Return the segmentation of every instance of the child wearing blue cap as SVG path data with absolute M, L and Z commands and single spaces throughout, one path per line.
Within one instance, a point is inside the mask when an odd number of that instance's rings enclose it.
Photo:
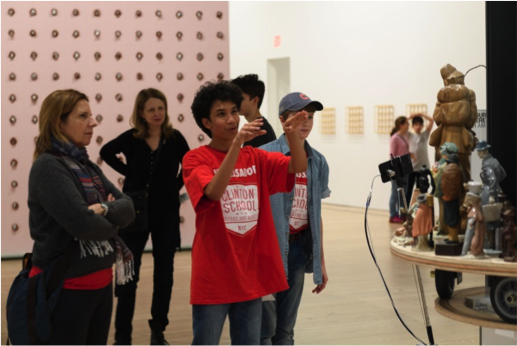
M 323 231 L 323 225 L 321 215 L 321 200 L 330 196 L 330 190 L 328 186 L 329 174 L 329 168 L 324 156 L 308 144 L 307 139 L 313 127 L 315 112 L 323 110 L 323 105 L 317 101 L 312 101 L 306 94 L 296 92 L 286 95 L 279 104 L 279 112 L 280 120 L 283 124 L 299 112 L 304 111 L 308 113 L 308 117 L 297 131 L 304 148 L 307 159 L 307 171 L 296 174 L 295 189 L 288 193 L 280 193 L 270 196 L 270 201 L 281 254 L 288 283 L 289 289 L 263 298 L 262 311 L 261 344 L 294 344 L 294 328 L 303 290 L 305 273 L 313 273 L 313 279 L 316 286 L 312 293 L 319 293 L 325 289 L 328 279 L 325 266 L 322 235 Z M 278 139 L 261 147 L 268 152 L 280 152 L 287 156 L 291 154 L 290 140 L 283 134 Z

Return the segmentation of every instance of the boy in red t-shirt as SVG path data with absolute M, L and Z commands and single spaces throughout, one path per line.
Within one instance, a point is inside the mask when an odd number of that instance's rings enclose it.
M 185 185 L 196 214 L 196 232 L 192 249 L 191 303 L 193 307 L 193 344 L 218 344 L 225 319 L 229 314 L 231 344 L 260 344 L 262 296 L 288 289 L 270 207 L 269 195 L 292 191 L 296 173 L 306 172 L 307 161 L 303 147 L 296 131 L 307 117 L 306 112 L 300 112 L 283 124 L 284 131 L 291 144 L 291 159 L 279 153 L 271 153 L 250 147 L 241 148 L 243 143 L 266 133 L 260 129 L 262 120 L 258 119 L 247 124 L 239 131 L 239 110 L 242 100 L 242 93 L 237 86 L 225 81 L 216 83 L 208 82 L 198 90 L 191 107 L 196 123 L 211 139 L 211 143 L 186 153 L 182 165 Z

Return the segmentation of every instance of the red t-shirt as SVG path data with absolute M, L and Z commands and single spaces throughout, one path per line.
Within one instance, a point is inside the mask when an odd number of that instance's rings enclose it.
M 290 234 L 295 234 L 300 232 L 308 228 L 307 199 L 307 176 L 305 172 L 296 174 L 295 186 L 295 190 L 294 194 L 292 207 L 289 222 Z
M 295 174 L 288 174 L 289 158 L 280 153 L 271 153 L 247 146 L 241 149 L 230 181 L 220 201 L 213 201 L 204 195 L 204 189 L 211 181 L 226 156 L 225 152 L 218 151 L 208 146 L 203 146 L 186 153 L 182 165 L 185 185 L 196 214 L 196 230 L 192 250 L 191 304 L 203 305 L 210 304 L 222 304 L 246 301 L 284 290 L 288 288 L 271 211 L 269 195 L 290 192 L 294 186 Z
M 95 290 L 103 288 L 108 286 L 112 282 L 113 278 L 112 272 L 112 268 L 108 268 L 103 270 L 97 271 L 93 273 L 78 277 L 74 278 L 65 279 L 63 287 L 64 289 L 77 290 Z M 29 274 L 29 277 L 32 277 L 44 271 L 38 267 L 33 266 Z

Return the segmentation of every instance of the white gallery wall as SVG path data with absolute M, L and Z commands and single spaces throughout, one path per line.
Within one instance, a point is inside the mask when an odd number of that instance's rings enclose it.
M 437 93 L 443 85 L 439 69 L 448 62 L 464 73 L 472 67 L 485 63 L 485 3 L 480 2 L 291 2 L 229 2 L 230 76 L 234 78 L 242 74 L 257 73 L 266 84 L 266 88 L 275 88 L 277 83 L 268 80 L 268 61 L 289 57 L 286 72 L 289 90 L 303 92 L 327 106 L 336 108 L 336 133 L 332 135 L 319 134 L 319 119 L 315 120 L 314 128 L 309 138 L 310 144 L 325 155 L 330 166 L 331 197 L 325 202 L 341 205 L 364 207 L 372 177 L 378 173 L 377 165 L 389 158 L 389 135 L 374 133 L 374 105 L 394 105 L 395 117 L 406 114 L 406 104 L 426 103 L 429 115 L 433 112 Z M 476 92 L 478 109 L 486 109 L 486 69 L 478 68 L 467 75 L 465 84 Z M 364 106 L 364 135 L 355 135 L 345 133 L 345 106 Z M 387 210 L 390 188 L 388 184 L 383 185 L 377 180 L 371 208 Z M 277 114 L 272 112 L 277 106 L 269 104 L 271 96 L 266 96 L 261 110 L 271 123 L 276 123 Z M 473 178 L 478 177 L 478 162 L 473 162 Z M 432 162 L 434 149 L 430 147 L 429 154 Z M 275 36 L 277 45 L 279 36 L 281 46 L 275 47 Z M 473 161 L 480 160 L 474 154 Z M 277 135 L 281 132 L 276 124 Z

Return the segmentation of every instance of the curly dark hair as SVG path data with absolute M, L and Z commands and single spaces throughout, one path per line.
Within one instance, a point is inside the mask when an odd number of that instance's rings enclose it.
M 202 131 L 212 138 L 211 131 L 203 125 L 202 120 L 205 118 L 210 120 L 210 110 L 215 101 L 229 101 L 235 103 L 237 109 L 239 109 L 243 100 L 242 93 L 239 87 L 227 81 L 212 82 L 207 82 L 198 89 L 195 95 L 191 108 L 195 121 Z
M 249 74 L 247 75 L 242 75 L 236 78 L 231 81 L 232 83 L 237 85 L 245 94 L 249 95 L 250 99 L 252 99 L 257 96 L 259 99 L 257 106 L 258 109 L 260 109 L 264 96 L 265 90 L 265 84 L 259 78 L 257 74 Z

